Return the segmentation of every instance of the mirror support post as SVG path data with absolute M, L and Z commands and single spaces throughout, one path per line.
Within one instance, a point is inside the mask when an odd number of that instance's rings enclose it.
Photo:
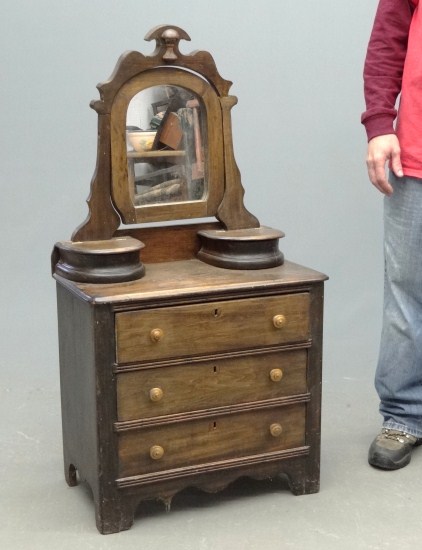
M 217 212 L 217 217 L 224 225 L 229 230 L 256 228 L 261 227 L 258 219 L 249 212 L 244 206 L 243 199 L 245 192 L 241 182 L 240 172 L 236 163 L 234 155 L 232 135 L 231 112 L 232 107 L 237 104 L 237 98 L 233 96 L 220 97 L 223 121 L 224 165 L 225 163 L 225 190 L 223 198 Z
M 88 215 L 85 221 L 76 228 L 71 238 L 72 241 L 91 241 L 96 240 L 111 239 L 118 228 L 120 224 L 120 218 L 111 200 L 111 151 L 110 128 L 110 114 L 101 112 L 102 101 L 91 102 L 91 107 L 98 112 L 98 134 L 97 157 L 95 170 L 91 182 L 91 187 L 90 194 L 87 200 L 89 211 Z

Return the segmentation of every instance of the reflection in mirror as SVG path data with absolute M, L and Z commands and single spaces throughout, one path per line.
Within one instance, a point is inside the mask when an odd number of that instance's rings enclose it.
M 135 206 L 203 200 L 207 194 L 205 157 L 204 153 L 207 139 L 204 108 L 201 99 L 193 92 L 180 87 L 163 85 L 145 89 L 134 96 L 128 106 L 126 121 L 128 175 L 131 195 Z

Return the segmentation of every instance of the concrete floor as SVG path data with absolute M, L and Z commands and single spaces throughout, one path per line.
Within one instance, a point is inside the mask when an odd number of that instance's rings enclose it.
M 23 384 L 7 387 L 1 391 L 2 435 L 0 443 L 1 492 L 0 503 L 0 549 L 7 550 L 161 549 L 182 550 L 256 550 L 270 549 L 378 550 L 419 548 L 422 535 L 420 513 L 422 502 L 422 448 L 416 449 L 410 466 L 397 472 L 384 472 L 371 469 L 366 462 L 367 447 L 379 427 L 377 402 L 368 373 L 368 379 L 344 378 L 324 381 L 321 489 L 319 494 L 294 497 L 282 482 L 275 483 L 240 480 L 221 493 L 212 495 L 191 490 L 176 496 L 168 514 L 160 504 L 141 505 L 131 530 L 114 535 L 100 536 L 95 527 L 93 504 L 88 490 L 83 487 L 69 488 L 63 480 L 60 431 L 58 379 L 23 389 Z

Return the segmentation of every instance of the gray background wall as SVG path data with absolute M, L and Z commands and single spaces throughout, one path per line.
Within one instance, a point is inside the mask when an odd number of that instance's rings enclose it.
M 363 106 L 361 75 L 365 49 L 378 0 L 298 0 L 154 0 L 66 0 L 18 0 L 0 3 L 0 144 L 1 234 L 0 409 L 23 406 L 19 391 L 46 392 L 55 404 L 50 413 L 57 416 L 58 364 L 54 283 L 50 276 L 49 257 L 54 241 L 67 239 L 87 214 L 86 200 L 96 157 L 96 114 L 87 105 L 98 96 L 95 85 L 109 77 L 120 54 L 129 49 L 151 52 L 153 45 L 142 40 L 148 30 L 159 23 L 170 23 L 183 27 L 193 40 L 180 46 L 185 53 L 199 48 L 211 51 L 222 76 L 233 81 L 232 93 L 240 99 L 233 111 L 234 147 L 246 194 L 246 206 L 266 225 L 284 230 L 287 236 L 280 244 L 287 258 L 327 273 L 324 382 L 347 394 L 348 379 L 361 380 L 364 387 L 370 386 L 377 353 L 382 297 L 382 199 L 367 181 L 364 163 L 366 141 L 359 119 Z M 0 426 L 0 431 L 7 429 L 10 448 L 17 444 L 22 427 Z M 4 472 L 15 455 L 11 450 L 0 461 Z
M 358 120 L 363 107 L 361 74 L 366 45 L 377 1 L 357 0 L 350 2 L 304 0 L 224 1 L 184 0 L 133 1 L 71 0 L 66 2 L 17 0 L 2 4 L 0 19 L 1 115 L 0 182 L 1 187 L 2 267 L 0 338 L 2 343 L 1 377 L 21 375 L 27 382 L 57 376 L 57 358 L 54 285 L 49 273 L 49 254 L 55 241 L 69 238 L 74 228 L 87 216 L 86 200 L 96 157 L 96 113 L 89 108 L 89 100 L 99 98 L 95 85 L 109 77 L 120 54 L 129 48 L 151 53 L 153 45 L 142 40 L 148 29 L 165 21 L 185 28 L 193 40 L 181 44 L 184 52 L 205 48 L 212 52 L 222 76 L 234 82 L 231 92 L 240 99 L 233 111 L 234 146 L 246 193 L 246 206 L 265 224 L 281 229 L 287 234 L 281 245 L 286 257 L 327 273 L 325 349 L 326 376 L 337 377 L 352 369 L 356 375 L 372 369 L 378 339 L 382 281 L 381 218 L 382 200 L 368 182 L 364 168 L 365 136 Z

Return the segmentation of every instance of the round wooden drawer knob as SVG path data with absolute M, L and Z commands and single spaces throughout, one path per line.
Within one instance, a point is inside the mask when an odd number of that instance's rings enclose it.
M 276 314 L 273 318 L 273 324 L 275 328 L 280 329 L 284 327 L 287 321 L 285 316 L 281 314 L 277 315 Z
M 156 402 L 160 401 L 163 397 L 163 391 L 161 388 L 157 387 L 153 388 L 152 388 L 149 393 L 150 399 L 151 401 Z
M 150 448 L 150 456 L 153 460 L 157 460 L 161 459 L 164 455 L 164 448 L 158 445 L 155 445 Z
M 164 334 L 162 330 L 163 329 L 157 328 L 151 330 L 150 335 L 152 342 L 157 343 L 163 338 Z
M 279 437 L 282 433 L 283 429 L 281 425 L 277 423 L 273 423 L 270 427 L 270 432 L 273 437 Z
M 283 376 L 283 371 L 280 369 L 272 369 L 270 372 L 270 379 L 274 382 L 280 382 Z

